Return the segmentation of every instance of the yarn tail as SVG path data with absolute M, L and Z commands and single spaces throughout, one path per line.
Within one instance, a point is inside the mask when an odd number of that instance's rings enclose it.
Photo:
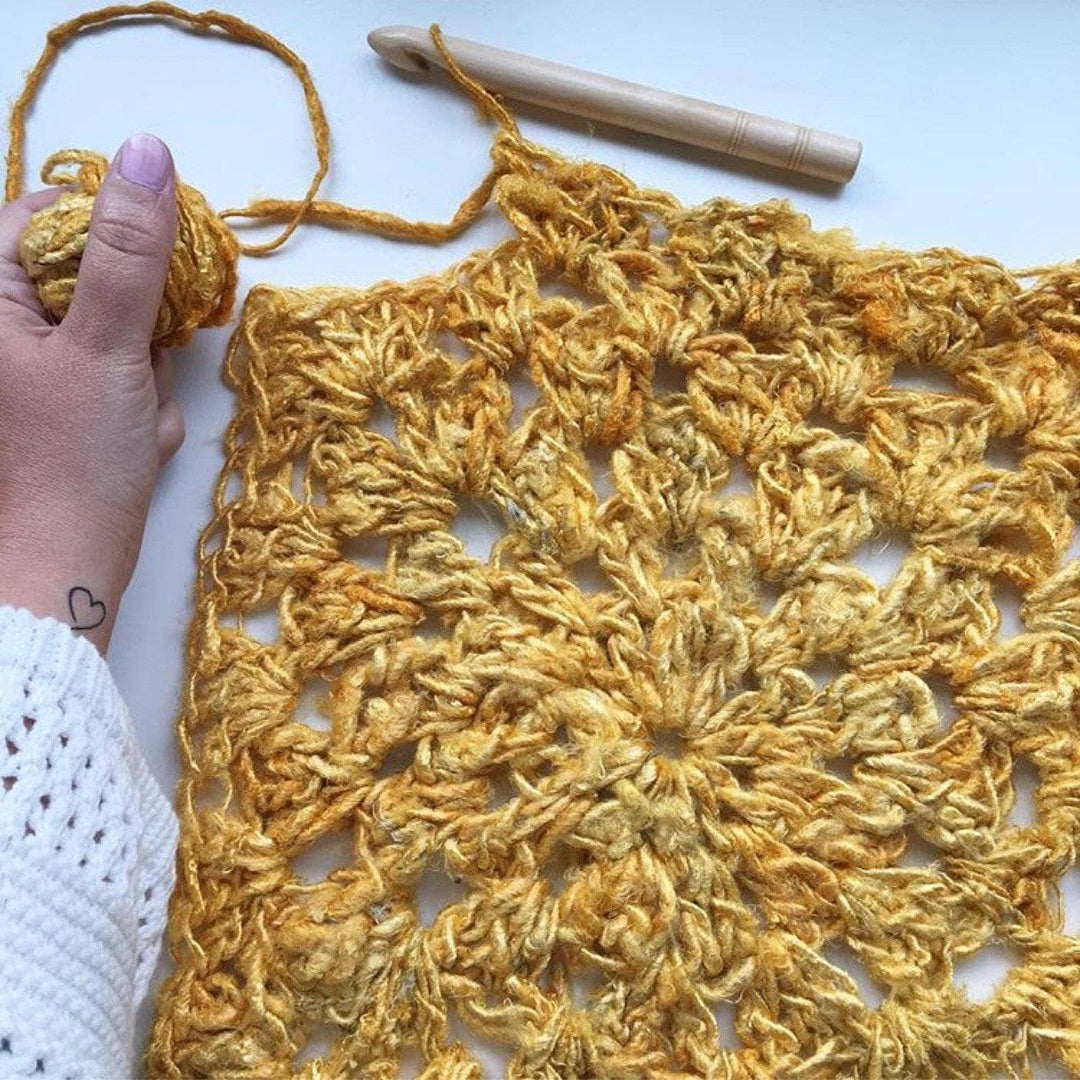
M 263 199 L 253 201 L 243 208 L 231 208 L 221 212 L 220 217 L 290 221 L 289 233 L 301 222 L 315 223 L 375 233 L 389 237 L 435 243 L 452 239 L 467 229 L 482 213 L 500 176 L 508 170 L 496 161 L 478 186 L 463 199 L 453 217 L 446 223 L 409 220 L 387 212 L 357 207 L 312 197 L 301 200 Z M 496 96 L 464 72 L 446 46 L 437 23 L 429 28 L 434 44 L 446 62 L 448 74 L 470 97 L 483 117 L 493 120 L 505 134 L 516 141 L 521 141 L 517 125 L 512 115 Z M 262 252 L 242 245 L 246 254 L 257 254 Z M 287 236 L 283 234 L 272 246 L 279 246 Z
M 304 195 L 299 199 L 261 199 L 221 212 L 219 217 L 286 222 L 279 235 L 263 243 L 242 243 L 239 250 L 246 255 L 266 255 L 284 244 L 301 223 L 323 224 L 436 244 L 459 235 L 480 216 L 506 166 L 495 154 L 491 168 L 478 186 L 465 197 L 451 219 L 446 223 L 413 221 L 382 211 L 355 207 L 317 198 L 330 163 L 330 131 L 322 102 L 307 66 L 296 53 L 270 34 L 243 20 L 217 11 L 189 12 L 164 1 L 133 5 L 115 5 L 82 14 L 51 29 L 46 44 L 13 105 L 9 119 L 9 144 L 6 160 L 5 200 L 10 201 L 20 196 L 23 186 L 26 116 L 46 76 L 60 52 L 72 39 L 89 29 L 111 22 L 152 19 L 178 25 L 183 29 L 201 33 L 218 32 L 238 42 L 252 45 L 277 57 L 295 73 L 303 89 L 318 165 Z M 482 115 L 497 124 L 503 137 L 524 146 L 514 118 L 498 98 L 464 72 L 447 49 L 437 24 L 429 28 L 434 42 L 446 62 L 448 74 L 471 98 Z

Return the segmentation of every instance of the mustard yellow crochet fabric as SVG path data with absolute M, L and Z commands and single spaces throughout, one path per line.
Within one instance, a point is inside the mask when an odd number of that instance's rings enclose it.
M 302 221 L 320 221 L 429 241 L 456 235 L 493 199 L 516 237 L 431 278 L 365 290 L 256 288 L 247 298 L 225 365 L 237 402 L 213 519 L 204 534 L 182 719 L 181 846 L 169 931 L 177 969 L 161 991 L 146 1069 L 151 1077 L 481 1080 L 480 1051 L 512 1080 L 720 1080 L 1080 1076 L 1080 938 L 1064 932 L 1060 884 L 1080 872 L 1080 561 L 1069 558 L 1080 501 L 1080 263 L 1014 276 L 994 262 L 943 249 L 916 254 L 856 249 L 844 233 L 818 233 L 784 202 L 748 207 L 720 199 L 689 209 L 598 164 L 569 162 L 522 139 L 510 115 L 444 56 L 456 80 L 500 126 L 490 173 L 445 226 L 320 201 L 329 134 L 311 75 L 288 47 L 235 17 L 153 3 L 91 11 L 55 28 L 12 111 L 6 196 L 21 191 L 25 113 L 61 46 L 87 28 L 146 16 L 247 42 L 285 61 L 304 87 L 319 166 L 301 201 L 266 199 L 214 216 L 194 189 L 180 189 L 181 232 L 159 331 L 178 341 L 227 314 L 238 255 L 273 251 Z M 71 286 L 101 165 L 87 152 L 65 151 L 46 162 L 46 176 L 77 185 L 24 236 L 24 256 L 59 314 Z M 987 948 L 1009 960 L 998 984 L 972 994 L 958 967 Z M 284 221 L 275 241 L 240 246 L 218 219 L 240 216 Z M 498 534 L 486 558 L 464 544 L 470 519 Z M 1033 818 L 1015 812 L 1027 776 L 1036 778 Z M 1020 632 L 1001 616 L 1018 604 Z
M 481 1078 L 475 1043 L 504 1054 L 508 1078 L 963 1077 L 1044 1075 L 1051 1066 L 1080 1071 L 1080 940 L 1063 932 L 1057 884 L 1075 866 L 1080 825 L 1080 563 L 1067 560 L 1080 478 L 1080 268 L 1072 264 L 1019 280 L 994 262 L 943 249 L 916 254 L 856 249 L 843 233 L 817 233 L 784 202 L 747 207 L 722 199 L 689 209 L 600 165 L 566 162 L 503 130 L 495 144 L 495 201 L 517 236 L 432 278 L 364 290 L 255 288 L 247 299 L 226 363 L 237 401 L 214 519 L 205 535 L 181 739 L 188 761 L 178 797 L 184 828 L 170 934 L 179 967 L 161 994 L 148 1067 L 155 1077 L 370 1077 Z M 1005 947 L 1012 965 L 992 993 L 974 1001 L 953 975 L 957 962 L 989 946 Z M 339 867 L 315 881 L 293 866 L 328 836 L 340 838 Z M 485 515 L 500 533 L 487 560 L 465 550 L 461 521 Z M 1021 770 L 1037 775 L 1035 823 L 1009 820 Z M 877 584 L 859 567 L 886 544 L 904 553 L 892 577 Z M 446 905 L 423 918 L 417 895 L 441 879 Z M 1000 610 L 1018 594 L 1023 632 L 1005 636 Z M 326 723 L 304 722 L 299 700 L 315 692 Z M 846 971 L 861 968 L 883 998 L 869 1002 Z M 731 1009 L 735 1036 L 717 1028 Z

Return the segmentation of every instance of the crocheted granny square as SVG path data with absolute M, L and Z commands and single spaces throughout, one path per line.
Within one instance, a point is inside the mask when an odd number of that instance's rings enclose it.
M 238 401 L 214 520 L 204 537 L 185 715 L 180 879 L 170 924 L 179 966 L 161 995 L 150 1064 L 157 1075 L 392 1078 L 411 1061 L 428 1078 L 480 1078 L 479 1043 L 516 1078 L 1022 1076 L 1055 1060 L 1080 1071 L 1080 939 L 1064 934 L 1057 887 L 1075 865 L 1080 815 L 1080 739 L 1076 713 L 1080 635 L 1080 563 L 1068 560 L 1080 471 L 1080 270 L 1075 265 L 1017 278 L 992 261 L 941 249 L 918 254 L 856 249 L 844 233 L 817 233 L 783 202 L 747 207 L 720 199 L 692 209 L 597 165 L 564 162 L 503 133 L 496 202 L 518 235 L 436 277 L 362 290 L 257 288 L 249 295 L 226 365 Z M 1003 950 L 1009 967 L 996 987 L 972 996 L 956 965 L 984 948 Z M 461 523 L 471 515 L 490 524 L 496 539 L 487 558 L 467 550 Z M 1013 803 L 1024 771 L 1036 779 L 1033 819 L 1017 819 Z M 339 865 L 324 877 L 301 868 L 334 837 Z M 1019 628 L 1001 620 L 1018 603 Z

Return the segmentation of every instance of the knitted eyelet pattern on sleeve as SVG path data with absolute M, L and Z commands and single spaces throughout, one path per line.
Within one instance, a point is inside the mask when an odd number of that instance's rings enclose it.
M 150 1071 L 166 1077 L 481 1078 L 480 1054 L 515 1079 L 1044 1076 L 1051 1062 L 1080 1071 L 1080 940 L 1064 932 L 1058 889 L 1075 867 L 1080 826 L 1080 563 L 1067 558 L 1080 491 L 1080 267 L 1067 265 L 1018 279 L 993 261 L 952 252 L 859 251 L 844 233 L 819 233 L 783 202 L 746 207 L 721 199 L 689 209 L 600 165 L 565 162 L 504 129 L 497 139 L 495 201 L 517 236 L 433 278 L 360 290 L 255 288 L 249 296 L 226 363 L 238 400 L 213 522 L 204 539 L 181 742 L 190 758 L 180 791 L 182 872 L 169 917 L 179 965 L 159 999 Z M 987 948 L 1008 958 L 995 985 L 968 987 L 963 963 Z M 1033 813 L 1016 812 L 1025 776 L 1035 780 Z M 465 545 L 486 529 L 491 551 Z
M 167 898 L 172 885 L 176 820 L 135 745 L 131 723 L 107 667 L 93 646 L 59 623 L 10 608 L 0 608 L 0 1076 L 56 1080 L 117 1080 L 131 1076 L 134 1010 L 147 988 L 159 950 Z

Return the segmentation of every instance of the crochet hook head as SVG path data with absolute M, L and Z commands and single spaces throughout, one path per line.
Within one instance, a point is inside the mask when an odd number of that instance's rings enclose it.
M 444 36 L 443 42 L 463 71 L 482 85 L 508 97 L 577 116 L 619 126 L 838 183 L 847 183 L 855 172 L 861 153 L 861 144 L 854 139 L 570 67 L 467 40 Z M 416 74 L 445 64 L 427 31 L 416 27 L 396 26 L 373 29 L 367 39 L 372 48 L 396 67 Z
M 422 37 L 430 50 L 430 34 L 415 28 L 403 26 L 388 26 L 372 30 L 367 37 L 368 45 L 384 59 L 401 70 L 413 73 L 427 72 L 430 68 L 431 63 L 423 50 L 417 47 L 418 36 Z

